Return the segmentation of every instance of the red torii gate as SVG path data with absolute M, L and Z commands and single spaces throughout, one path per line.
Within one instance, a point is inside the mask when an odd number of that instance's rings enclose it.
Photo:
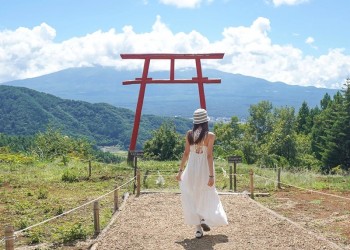
M 217 84 L 221 83 L 221 79 L 210 79 L 207 77 L 203 77 L 202 74 L 201 59 L 222 59 L 225 53 L 210 53 L 208 54 L 122 54 L 120 55 L 122 59 L 143 59 L 144 61 L 143 73 L 141 78 L 135 78 L 135 80 L 128 80 L 123 82 L 123 85 L 140 84 L 140 88 L 134 121 L 134 125 L 131 139 L 129 148 L 129 152 L 135 150 L 141 116 L 146 84 L 191 84 L 198 83 L 198 87 L 200 100 L 200 107 L 206 110 L 206 104 L 205 99 L 204 88 L 203 84 L 206 83 L 213 84 Z M 194 59 L 196 64 L 197 77 L 192 77 L 192 79 L 175 79 L 175 59 Z M 148 73 L 151 59 L 155 59 L 170 60 L 170 75 L 169 79 L 158 79 L 148 78 Z

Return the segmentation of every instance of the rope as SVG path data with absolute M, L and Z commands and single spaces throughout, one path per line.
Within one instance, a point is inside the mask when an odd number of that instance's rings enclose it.
M 6 236 L 1 239 L 0 244 L 2 244 L 6 243 L 6 241 L 11 239 L 15 239 L 18 237 L 16 235 L 12 235 L 14 236 L 6 237 Z
M 172 172 L 177 173 L 178 170 L 160 170 L 146 169 L 140 169 L 144 171 L 155 172 Z
M 174 176 L 178 173 L 173 173 L 175 174 L 160 174 L 162 175 L 154 174 L 150 174 L 144 175 L 148 177 L 157 176 L 157 177 L 162 176 L 166 177 L 167 176 Z M 227 176 L 239 176 L 241 177 L 245 175 L 250 175 L 248 174 L 227 174 Z
M 110 194 L 116 190 L 121 188 L 129 183 L 135 179 L 135 177 L 132 178 L 132 179 L 120 186 L 101 196 L 84 204 L 72 209 L 61 214 L 48 219 L 34 225 L 30 226 L 26 228 L 15 232 L 14 234 L 16 235 L 33 228 L 48 222 L 63 216 L 68 214 L 72 212 L 88 205 L 92 203 L 101 199 Z
M 162 174 L 161 175 L 155 174 L 147 174 L 147 177 L 154 176 L 158 176 L 156 177 L 163 176 L 174 176 L 177 174 L 173 173 L 175 174 L 164 174 L 166 175 Z
M 318 193 L 319 194 L 326 195 L 334 197 L 343 199 L 348 200 L 350 201 L 350 198 L 337 195 L 333 194 L 326 193 L 310 189 L 300 187 L 285 183 L 281 182 L 280 182 L 281 184 L 292 187 L 303 190 L 310 192 Z M 278 183 L 278 181 L 270 179 L 266 177 L 255 174 L 258 177 L 272 181 L 276 183 L 277 181 Z

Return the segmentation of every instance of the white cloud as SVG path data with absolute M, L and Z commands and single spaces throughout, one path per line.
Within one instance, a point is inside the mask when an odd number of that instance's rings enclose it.
M 313 44 L 315 40 L 314 39 L 313 37 L 308 37 L 305 41 L 306 44 Z
M 222 52 L 226 54 L 223 60 L 203 60 L 203 68 L 214 68 L 222 71 L 253 76 L 266 79 L 270 81 L 280 81 L 290 84 L 306 85 L 310 86 L 340 88 L 350 71 L 350 56 L 346 54 L 344 50 L 335 48 L 329 50 L 327 54 L 317 57 L 306 55 L 300 49 L 287 44 L 274 44 L 269 35 L 271 28 L 269 19 L 261 17 L 257 18 L 250 26 L 228 27 L 224 28 L 221 39 L 211 43 L 204 35 L 196 31 L 173 33 L 162 21 L 160 16 L 158 16 L 150 31 L 143 33 L 136 33 L 131 26 L 126 26 L 119 32 L 114 29 L 105 32 L 99 31 L 80 37 L 75 37 L 59 43 L 54 42 L 56 31 L 45 23 L 31 29 L 25 28 L 19 28 L 13 31 L 0 31 L 0 82 L 37 76 L 72 67 L 77 67 L 97 65 L 111 66 L 123 69 L 141 69 L 143 64 L 142 60 L 121 60 L 120 53 L 217 53 Z M 157 59 L 156 63 L 152 61 L 150 70 L 169 69 L 169 63 Z M 182 60 L 176 63 L 176 67 L 194 67 L 194 61 Z M 314 41 L 312 37 L 305 40 L 308 44 L 313 45 Z
M 175 6 L 178 8 L 195 8 L 200 6 L 202 2 L 202 0 L 159 0 L 159 2 L 166 5 L 170 5 Z M 214 0 L 206 0 L 207 3 L 210 3 Z
M 272 2 L 275 6 L 279 7 L 277 6 L 286 5 L 296 5 L 308 2 L 310 0 L 272 0 Z
M 313 37 L 308 37 L 305 41 L 305 43 L 311 46 L 311 48 L 316 49 L 318 49 L 318 47 L 314 45 L 313 45 L 315 41 Z

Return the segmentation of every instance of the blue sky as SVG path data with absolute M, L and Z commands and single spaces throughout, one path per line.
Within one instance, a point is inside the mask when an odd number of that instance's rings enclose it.
M 292 84 L 332 88 L 340 88 L 350 73 L 350 46 L 347 29 L 349 21 L 350 1 L 346 0 L 159 0 L 102 0 L 98 1 L 44 0 L 0 0 L 0 82 L 38 76 L 67 68 L 97 65 L 110 66 L 122 69 L 139 69 L 143 63 L 132 60 L 121 60 L 119 53 L 226 53 L 223 60 L 212 62 L 203 62 L 204 67 L 217 69 L 222 71 L 259 77 L 272 81 L 280 81 Z M 152 70 L 166 69 L 162 63 L 151 65 Z M 190 63 L 185 62 L 177 67 L 191 67 Z

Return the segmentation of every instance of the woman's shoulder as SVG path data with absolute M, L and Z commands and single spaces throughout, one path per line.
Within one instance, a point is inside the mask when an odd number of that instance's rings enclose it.
M 205 145 L 208 145 L 209 141 L 211 141 L 215 140 L 215 134 L 212 132 L 208 132 L 206 137 L 205 140 Z
M 215 134 L 212 132 L 208 132 L 208 137 L 211 138 L 215 138 Z

